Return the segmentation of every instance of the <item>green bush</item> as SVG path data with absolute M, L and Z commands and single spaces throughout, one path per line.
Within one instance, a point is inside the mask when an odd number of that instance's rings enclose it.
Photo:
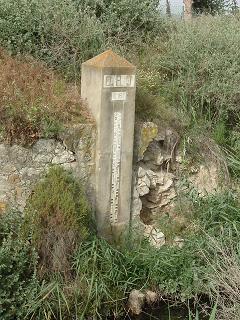
M 45 0 L 41 1 L 35 0 L 21 0 L 17 1 L 11 0 L 10 1 L 0 0 L 0 44 L 14 54 L 19 53 L 28 53 L 45 61 L 50 65 L 56 67 L 60 70 L 64 71 L 66 78 L 70 73 L 73 78 L 79 70 L 82 61 L 94 55 L 102 49 L 105 39 L 102 27 L 100 23 L 93 14 L 81 10 L 77 10 L 76 5 L 72 0 L 68 1 L 62 0 Z
M 158 26 L 162 26 L 162 19 L 158 8 L 159 2 L 158 0 L 144 0 L 140 1 L 136 0 L 99 0 L 86 0 L 84 1 L 80 0 L 76 0 L 80 7 L 90 7 L 94 12 L 96 16 L 106 27 L 110 31 L 110 35 L 134 36 L 133 31 L 135 30 L 137 36 L 139 32 L 144 32 L 146 36 L 149 31 L 157 30 Z
M 21 240 L 18 236 L 18 232 L 21 226 L 22 219 L 19 213 L 10 212 L 1 216 L 0 223 L 1 240 L 0 243 L 0 284 L 1 282 L 0 291 L 0 318 L 3 320 L 23 319 L 27 312 L 26 304 L 29 298 L 30 299 L 35 295 L 38 282 L 35 275 L 35 271 L 37 262 L 37 256 L 35 251 L 29 242 Z
M 14 54 L 19 53 L 27 53 L 46 61 L 49 65 L 54 67 L 63 72 L 65 77 L 77 80 L 79 79 L 80 66 L 83 61 L 110 47 L 114 47 L 118 50 L 122 51 L 122 47 L 129 43 L 137 42 L 142 43 L 143 39 L 147 39 L 149 34 L 154 30 L 163 30 L 164 26 L 157 7 L 157 0 L 146 0 L 142 1 L 132 0 L 130 2 L 126 0 L 116 1 L 80 0 L 41 0 L 0 0 L 0 44 Z
M 52 167 L 43 180 L 39 182 L 28 202 L 25 210 L 26 220 L 23 231 L 26 237 L 30 231 L 32 241 L 38 252 L 40 257 L 39 266 L 39 270 L 40 274 L 55 272 L 60 272 L 67 277 L 71 275 L 71 258 L 77 245 L 89 235 L 90 219 L 90 209 L 83 190 L 82 186 L 73 178 L 71 174 L 60 167 Z

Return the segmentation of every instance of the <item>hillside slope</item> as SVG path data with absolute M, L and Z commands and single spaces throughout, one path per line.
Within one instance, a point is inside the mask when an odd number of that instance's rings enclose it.
M 0 130 L 1 138 L 11 143 L 16 142 L 23 144 L 31 143 L 40 137 L 56 137 L 63 127 L 75 123 L 91 121 L 91 117 L 80 97 L 79 88 L 75 85 L 68 84 L 51 70 L 39 62 L 30 58 L 17 57 L 13 58 L 1 49 L 0 54 Z

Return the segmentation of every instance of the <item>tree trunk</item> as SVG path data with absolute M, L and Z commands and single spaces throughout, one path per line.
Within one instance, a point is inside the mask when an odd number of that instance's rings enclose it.
M 166 0 L 166 15 L 169 17 L 171 17 L 171 12 L 170 1 L 168 0 Z
M 238 5 L 237 0 L 233 0 L 232 4 L 233 4 L 232 8 L 233 14 L 236 14 L 238 11 Z
M 184 0 L 184 20 L 191 20 L 192 18 L 192 4 L 193 0 Z

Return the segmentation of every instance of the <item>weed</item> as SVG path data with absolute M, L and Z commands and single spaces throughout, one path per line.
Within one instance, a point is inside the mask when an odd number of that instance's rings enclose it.
M 55 272 L 60 272 L 68 278 L 71 274 L 71 265 L 70 260 L 78 243 L 88 236 L 89 232 L 90 214 L 90 210 L 81 185 L 73 179 L 70 173 L 66 172 L 60 167 L 52 167 L 49 171 L 45 178 L 37 185 L 26 207 L 25 212 L 27 219 L 23 231 L 26 237 L 30 231 L 32 241 L 39 253 L 40 258 L 39 265 L 39 270 L 40 274 Z
M 26 314 L 26 309 L 24 306 L 27 300 L 34 297 L 38 283 L 35 272 L 37 261 L 37 255 L 34 249 L 29 242 L 20 240 L 18 235 L 23 220 L 19 213 L 13 212 L 9 212 L 0 218 L 0 279 L 1 283 L 0 290 L 0 317 L 2 320 L 23 319 Z
M 217 315 L 217 319 L 227 319 L 232 320 L 239 319 L 240 315 L 240 303 L 239 280 L 239 261 L 239 228 L 237 234 L 238 238 L 236 240 L 236 236 L 233 237 L 231 233 L 229 233 L 229 238 L 227 244 L 221 239 L 214 238 L 210 236 L 208 237 L 209 245 L 212 249 L 212 254 L 211 255 L 205 250 L 203 250 L 203 255 L 207 263 L 210 264 L 212 269 L 209 275 L 212 283 L 212 298 L 217 301 L 213 311 L 214 315 Z
M 149 246 L 148 242 L 135 234 L 128 238 L 117 248 L 105 241 L 94 236 L 84 241 L 79 241 L 77 247 L 66 253 L 70 255 L 66 266 L 64 256 L 61 256 L 61 263 L 65 270 L 54 267 L 53 261 L 47 250 L 54 250 L 51 239 L 60 244 L 63 239 L 64 249 L 68 248 L 65 236 L 65 230 L 71 230 L 70 225 L 78 226 L 70 212 L 68 204 L 61 206 L 61 200 L 54 192 L 56 177 L 61 190 L 64 185 L 64 190 L 68 195 L 72 189 L 68 182 L 73 180 L 67 174 L 54 169 L 37 190 L 41 191 L 38 200 L 36 192 L 31 206 L 41 214 L 35 215 L 33 210 L 29 210 L 25 219 L 29 220 L 29 215 L 33 214 L 35 222 L 30 226 L 38 232 L 33 237 L 33 243 L 44 249 L 43 253 L 48 259 L 47 266 L 51 272 L 45 273 L 45 278 L 42 282 L 35 285 L 35 289 L 22 309 L 29 318 L 41 319 L 70 319 L 74 316 L 79 319 L 84 319 L 89 316 L 93 316 L 104 319 L 113 314 L 117 317 L 125 313 L 127 298 L 131 290 L 136 289 L 144 290 L 149 288 L 170 299 L 184 301 L 193 298 L 197 301 L 199 296 L 204 295 L 212 296 L 214 301 L 218 301 L 217 306 L 213 304 L 210 319 L 214 319 L 216 312 L 222 313 L 231 305 L 237 305 L 236 295 L 238 283 L 239 221 L 239 204 L 236 195 L 229 193 L 200 198 L 197 193 L 191 192 L 188 196 L 190 205 L 192 223 L 198 225 L 194 232 L 190 230 L 185 232 L 184 246 L 180 249 L 172 245 L 165 245 L 159 250 Z M 229 297 L 231 292 L 232 299 L 227 306 L 225 297 Z M 59 218 L 60 211 L 64 222 L 64 229 Z M 61 191 L 61 198 L 66 199 L 66 195 Z M 53 238 L 47 233 L 46 229 L 53 233 Z M 49 187 L 53 196 L 49 197 Z M 229 278 L 229 272 L 234 274 Z M 42 262 L 40 254 L 40 267 Z M 56 221 L 60 228 L 56 227 Z
M 239 43 L 239 21 L 238 17 L 226 16 L 207 17 L 197 18 L 189 25 L 179 22 L 177 24 L 177 29 L 169 34 L 169 40 L 166 44 L 166 52 L 162 55 L 156 56 L 156 64 L 159 68 L 167 70 L 168 78 L 164 85 L 165 89 L 164 94 L 179 108 L 190 114 L 196 124 L 202 118 L 211 122 L 214 127 L 217 123 L 214 134 L 221 144 L 225 142 L 225 126 L 229 126 L 233 127 L 237 122 L 239 99 L 239 93 L 238 85 L 240 73 L 239 72 L 238 59 L 235 53 L 236 44 Z

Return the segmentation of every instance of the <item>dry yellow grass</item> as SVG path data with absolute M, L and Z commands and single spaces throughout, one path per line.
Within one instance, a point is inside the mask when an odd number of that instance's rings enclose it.
M 218 305 L 217 320 L 240 320 L 240 276 L 239 257 L 239 253 L 236 249 L 236 243 L 233 243 L 227 246 L 219 241 L 212 237 L 208 236 L 210 246 L 212 246 L 212 250 L 216 253 L 214 263 L 211 260 L 205 253 L 204 255 L 206 262 L 211 266 L 213 271 L 210 275 L 210 279 L 212 284 L 213 294 L 213 300 L 218 301 Z
M 79 89 L 77 85 L 68 84 L 51 70 L 47 68 L 41 63 L 30 58 L 19 57 L 15 58 L 10 57 L 4 50 L 0 49 L 0 125 L 3 137 L 9 142 L 31 143 L 40 137 L 45 135 L 50 136 L 55 136 L 61 126 L 84 121 L 92 121 L 91 117 L 80 97 Z

